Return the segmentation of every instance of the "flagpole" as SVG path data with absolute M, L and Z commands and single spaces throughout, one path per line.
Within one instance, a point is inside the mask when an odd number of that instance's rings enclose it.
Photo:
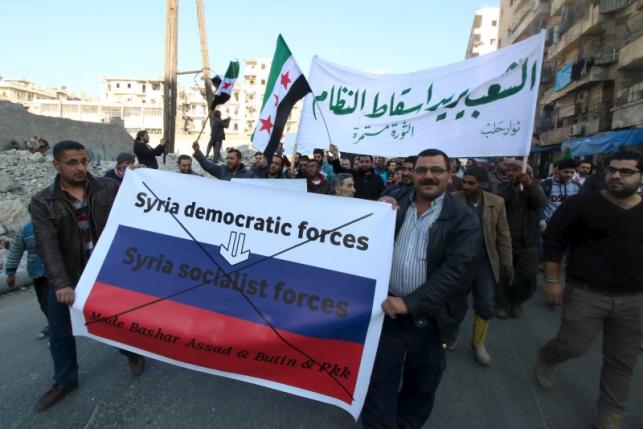
M 211 80 L 210 81 L 211 71 L 209 62 L 206 27 L 205 26 L 205 14 L 202 0 L 196 0 L 200 42 L 202 65 L 202 73 L 205 84 L 206 100 L 207 105 L 206 109 L 207 113 L 207 117 L 203 121 L 201 129 L 195 142 L 198 144 L 200 138 L 204 130 L 208 118 L 212 124 L 214 120 L 214 110 L 213 101 L 214 99 Z

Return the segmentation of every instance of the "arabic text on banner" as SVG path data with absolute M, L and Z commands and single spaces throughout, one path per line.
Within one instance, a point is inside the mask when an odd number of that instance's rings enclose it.
M 528 155 L 532 137 L 544 45 L 544 32 L 528 39 L 489 54 L 441 67 L 406 74 L 382 75 L 360 72 L 314 57 L 308 81 L 314 93 L 306 96 L 297 140 L 302 146 L 326 148 L 332 143 L 347 152 L 386 156 L 404 156 L 415 155 L 426 148 L 439 148 L 454 157 Z
M 388 204 L 259 187 L 148 169 L 128 171 L 114 204 L 108 222 L 77 287 L 76 300 L 71 311 L 74 333 L 180 366 L 245 381 L 339 406 L 357 417 L 364 402 L 383 319 L 380 303 L 386 298 L 393 240 L 394 212 Z

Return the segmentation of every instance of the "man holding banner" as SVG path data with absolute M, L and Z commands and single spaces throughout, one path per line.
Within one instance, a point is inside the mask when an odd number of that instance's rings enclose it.
M 72 334 L 69 307 L 75 301 L 75 287 L 106 223 L 113 202 L 118 190 L 118 183 L 112 179 L 92 176 L 86 171 L 90 160 L 83 145 L 74 141 L 61 141 L 53 147 L 53 164 L 58 173 L 53 184 L 34 196 L 30 206 L 38 250 L 47 271 L 49 284 L 48 307 L 48 319 L 50 331 L 50 349 L 54 365 L 54 385 L 40 398 L 35 407 L 35 411 L 43 411 L 54 405 L 78 387 L 78 370 L 75 340 Z M 141 375 L 144 368 L 144 357 L 131 352 L 120 351 L 128 357 L 133 376 Z
M 474 213 L 446 192 L 449 181 L 450 162 L 445 152 L 428 148 L 419 154 L 414 169 L 415 188 L 409 188 L 397 195 L 399 206 L 397 213 L 396 230 L 388 298 L 381 305 L 386 313 L 369 388 L 361 418 L 364 428 L 420 428 L 428 419 L 432 410 L 436 391 L 446 366 L 446 354 L 443 344 L 456 327 L 457 314 L 463 314 L 467 307 L 466 298 L 481 246 L 480 224 Z

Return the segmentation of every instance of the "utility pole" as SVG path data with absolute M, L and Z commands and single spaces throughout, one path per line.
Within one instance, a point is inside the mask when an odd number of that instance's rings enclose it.
M 165 50 L 164 75 L 164 93 L 163 116 L 163 137 L 166 143 L 165 148 L 165 154 L 175 151 L 176 113 L 178 93 L 177 76 L 177 46 L 178 24 L 178 0 L 167 0 L 166 13 L 166 27 Z
M 214 113 L 211 109 L 214 97 L 211 80 L 211 72 L 209 64 L 207 40 L 205 21 L 205 15 L 202 0 L 196 0 L 197 11 L 200 41 L 202 64 L 202 73 L 205 84 L 207 107 L 206 107 L 211 124 L 213 121 Z

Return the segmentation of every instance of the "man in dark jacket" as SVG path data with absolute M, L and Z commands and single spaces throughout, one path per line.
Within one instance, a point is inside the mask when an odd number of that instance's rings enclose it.
M 509 312 L 509 316 L 516 318 L 520 316 L 522 311 L 522 304 L 530 298 L 536 290 L 539 254 L 538 249 L 540 233 L 539 226 L 541 215 L 547 203 L 547 199 L 541 187 L 533 182 L 528 173 L 522 173 L 522 162 L 518 160 L 512 160 L 504 163 L 508 180 L 497 185 L 497 194 L 504 199 L 507 216 L 512 242 L 514 277 L 512 284 L 502 283 L 498 284 L 496 295 L 497 317 L 504 318 Z
M 251 171 L 246 169 L 244 165 L 241 161 L 241 152 L 236 149 L 229 149 L 227 154 L 225 166 L 216 164 L 206 158 L 200 150 L 198 142 L 193 142 L 193 148 L 194 152 L 193 156 L 199 163 L 202 169 L 219 179 L 224 180 L 230 180 L 233 178 L 256 178 L 255 174 Z
M 75 287 L 94 247 L 105 226 L 113 202 L 118 190 L 118 183 L 111 179 L 91 176 L 87 171 L 89 158 L 83 145 L 74 141 L 61 141 L 53 147 L 54 167 L 58 172 L 53 184 L 33 196 L 30 207 L 38 251 L 42 258 L 47 273 L 49 286 L 47 316 L 49 324 L 50 348 L 54 365 L 54 386 L 40 398 L 35 407 L 35 411 L 42 411 L 55 404 L 70 392 L 78 387 L 78 371 L 75 342 L 72 330 L 68 306 L 73 304 L 75 297 Z M 142 374 L 144 366 L 144 357 L 128 352 L 121 352 L 128 357 L 133 377 Z
M 477 216 L 465 205 L 446 193 L 449 177 L 449 159 L 441 150 L 428 149 L 418 155 L 414 172 L 415 188 L 407 188 L 397 195 L 398 206 L 389 296 L 382 304 L 385 317 L 372 375 L 361 418 L 364 428 L 420 428 L 428 419 L 432 410 L 436 390 L 446 366 L 446 354 L 443 344 L 451 335 L 461 314 L 467 309 L 466 295 L 470 286 L 481 248 L 481 232 Z
M 225 133 L 224 128 L 229 128 L 230 119 L 229 117 L 225 119 L 221 119 L 221 113 L 219 110 L 215 110 L 214 114 L 214 118 L 211 124 L 211 138 L 207 146 L 206 153 L 205 157 L 208 157 L 211 149 L 213 149 L 213 158 L 214 162 L 218 162 L 220 158 L 220 152 L 222 147 L 222 143 L 225 138 Z
M 332 164 L 335 174 L 344 173 L 352 174 L 354 177 L 356 191 L 354 197 L 357 198 L 372 200 L 377 200 L 385 189 L 385 185 L 382 179 L 373 169 L 373 158 L 369 155 L 360 155 L 358 163 L 358 170 L 354 171 L 349 169 L 343 168 L 340 163 L 340 159 L 337 147 L 331 144 L 330 151 L 334 157 Z
M 116 159 L 116 165 L 113 169 L 106 172 L 104 176 L 115 180 L 119 183 L 121 183 L 124 177 L 125 173 L 128 168 L 133 166 L 135 162 L 135 156 L 127 152 L 119 153 Z
M 312 159 L 308 161 L 306 172 L 307 176 L 307 192 L 327 195 L 330 194 L 331 188 L 330 184 L 320 173 L 322 165 L 322 162 L 315 159 Z
M 160 144 L 153 148 L 149 145 L 149 135 L 146 130 L 142 130 L 137 133 L 133 147 L 133 151 L 136 156 L 138 163 L 144 165 L 149 168 L 158 169 L 158 163 L 155 157 L 162 155 L 165 149 L 165 141 L 161 138 Z

